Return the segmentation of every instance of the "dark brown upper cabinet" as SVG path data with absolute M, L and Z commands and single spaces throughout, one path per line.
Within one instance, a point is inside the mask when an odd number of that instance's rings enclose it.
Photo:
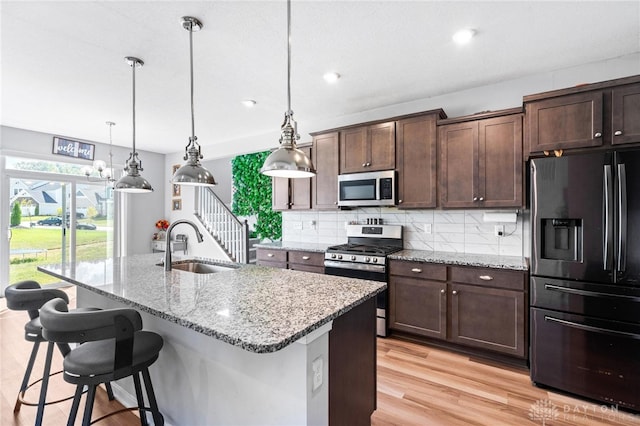
M 387 122 L 372 125 L 350 128 L 340 131 L 340 174 L 395 169 L 395 122 Z
M 299 178 L 293 179 L 272 177 L 272 210 L 307 210 L 311 208 L 311 178 Z M 307 156 L 311 157 L 311 146 L 298 146 Z
M 463 118 L 439 122 L 438 135 L 439 164 L 438 185 L 440 196 L 440 208 L 461 208 L 478 207 L 482 208 L 503 207 L 521 207 L 523 203 L 522 113 L 515 113 L 502 116 L 464 121 Z
M 436 110 L 427 114 L 400 120 L 396 122 L 396 157 L 398 177 L 398 208 L 402 209 L 417 208 L 435 208 L 437 204 L 437 130 L 436 125 L 437 119 L 446 118 L 443 110 Z
M 339 132 L 328 132 L 330 133 L 317 134 L 313 136 L 312 160 L 317 172 L 316 176 L 311 179 L 312 185 L 312 205 L 313 209 L 322 210 L 338 210 L 338 201 L 337 197 L 338 189 L 339 159 Z
M 624 78 L 526 96 L 524 98 L 526 123 L 525 127 L 526 143 L 528 147 L 527 153 L 534 156 L 542 154 L 551 155 L 554 150 L 556 155 L 561 155 L 566 150 L 609 149 L 613 146 L 627 144 L 640 144 L 640 75 Z

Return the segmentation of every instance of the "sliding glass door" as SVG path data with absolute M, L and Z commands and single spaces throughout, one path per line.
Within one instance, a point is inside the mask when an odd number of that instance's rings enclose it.
M 93 183 L 82 179 L 43 179 L 40 173 L 19 172 L 9 178 L 9 203 L 11 214 L 9 232 L 9 282 L 13 283 L 21 280 L 32 279 L 44 284 L 58 282 L 55 278 L 37 271 L 37 265 L 53 263 L 64 263 L 86 260 L 104 259 L 113 255 L 113 194 L 111 186 L 103 181 Z

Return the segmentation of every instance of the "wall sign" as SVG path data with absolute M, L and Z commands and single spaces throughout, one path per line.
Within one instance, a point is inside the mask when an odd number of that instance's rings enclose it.
M 53 137 L 53 154 L 61 155 L 89 160 L 94 160 L 95 145 L 88 143 L 71 140 L 58 137 Z

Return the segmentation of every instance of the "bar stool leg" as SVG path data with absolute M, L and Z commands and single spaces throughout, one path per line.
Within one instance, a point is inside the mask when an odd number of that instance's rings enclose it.
M 106 382 L 105 385 L 106 390 L 109 401 L 113 401 L 115 398 L 114 396 L 112 387 L 110 382 Z
M 91 422 L 91 418 L 94 402 L 96 389 L 97 385 L 93 384 L 88 386 L 88 389 L 85 408 L 82 425 L 85 426 L 90 426 Z
M 134 382 L 135 390 L 138 403 L 138 408 L 142 426 L 148 426 L 148 424 L 145 410 L 144 399 L 140 382 L 140 377 L 138 371 L 132 375 Z
M 19 411 L 22 404 L 21 397 L 28 387 L 29 381 L 35 361 L 39 347 L 40 343 L 39 341 L 35 341 L 33 345 L 30 357 L 20 389 L 16 401 L 14 408 L 14 413 Z
M 77 385 L 75 394 L 68 420 L 67 426 L 73 426 L 77 417 L 77 413 L 82 395 L 84 386 L 82 385 Z
M 154 422 L 154 426 L 164 426 L 164 419 L 159 411 L 148 368 L 143 368 L 142 372 L 148 399 Z
M 40 426 L 42 422 L 46 400 L 46 395 L 49 379 L 54 346 L 54 342 L 49 342 L 47 346 L 47 351 L 43 376 L 40 395 L 37 412 L 36 421 L 36 426 Z

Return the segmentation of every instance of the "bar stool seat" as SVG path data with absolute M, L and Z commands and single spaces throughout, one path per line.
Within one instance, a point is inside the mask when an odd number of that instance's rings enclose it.
M 88 387 L 82 425 L 87 426 L 115 413 L 111 413 L 98 419 L 91 421 L 96 385 L 130 376 L 133 378 L 142 426 L 147 424 L 146 412 L 151 412 L 155 426 L 164 425 L 164 419 L 158 408 L 148 369 L 157 359 L 164 343 L 162 337 L 156 333 L 142 330 L 142 318 L 136 310 L 128 308 L 116 309 L 107 309 L 91 312 L 69 312 L 66 301 L 62 299 L 52 299 L 41 308 L 40 313 L 44 337 L 58 342 L 81 343 L 64 358 L 64 380 L 77 386 L 75 395 L 68 421 L 68 425 L 74 424 L 79 406 L 83 388 Z M 149 407 L 145 406 L 140 377 L 144 380 Z

